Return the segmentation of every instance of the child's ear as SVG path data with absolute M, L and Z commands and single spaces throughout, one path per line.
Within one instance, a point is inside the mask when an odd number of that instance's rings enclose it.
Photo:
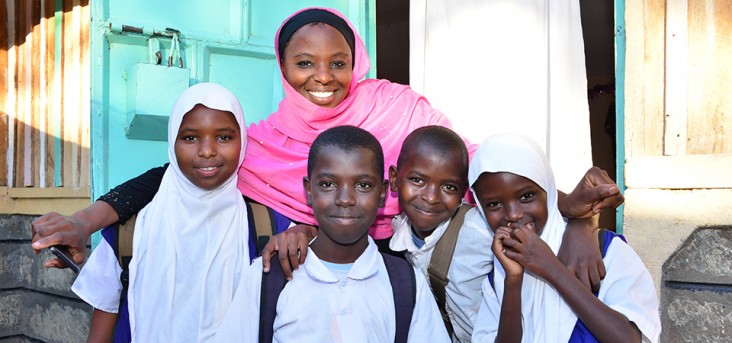
M 303 186 L 306 193 L 306 197 L 307 201 L 306 202 L 307 206 L 312 207 L 312 200 L 311 185 L 310 181 L 308 177 L 303 177 Z
M 387 187 L 389 183 L 387 180 L 383 180 L 380 195 L 379 208 L 384 208 L 385 206 L 385 201 L 387 189 Z
M 388 177 L 389 175 L 389 185 L 390 189 L 393 193 L 398 191 L 397 178 L 397 171 L 396 167 L 392 165 L 392 166 L 389 167 Z

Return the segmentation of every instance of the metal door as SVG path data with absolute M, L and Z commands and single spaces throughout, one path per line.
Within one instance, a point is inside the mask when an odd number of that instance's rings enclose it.
M 184 1 L 106 0 L 91 2 L 92 10 L 91 50 L 92 68 L 91 112 L 92 118 L 92 192 L 94 199 L 114 186 L 150 168 L 161 165 L 167 161 L 165 129 L 143 120 L 144 116 L 134 110 L 145 111 L 137 107 L 152 107 L 165 115 L 169 113 L 180 86 L 181 72 L 179 62 L 183 64 L 183 73 L 189 80 L 182 88 L 200 82 L 216 82 L 230 89 L 240 100 L 248 123 L 260 121 L 275 110 L 283 95 L 279 70 L 274 57 L 273 38 L 281 22 L 297 9 L 308 6 L 332 7 L 347 15 L 356 26 L 370 49 L 372 61 L 375 57 L 375 2 L 366 0 L 321 0 L 308 2 L 293 0 L 230 0 Z M 149 73 L 151 37 L 156 38 L 160 48 L 162 66 Z M 173 61 L 172 66 L 167 68 L 168 59 L 177 50 L 172 47 L 174 31 L 169 28 L 179 31 L 180 60 Z M 157 131 L 157 137 L 149 137 Z

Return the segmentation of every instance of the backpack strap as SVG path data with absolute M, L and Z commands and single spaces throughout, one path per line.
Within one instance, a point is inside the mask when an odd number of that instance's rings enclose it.
M 279 263 L 278 254 L 276 254 L 271 258 L 270 271 L 267 273 L 262 272 L 260 303 L 259 338 L 259 343 L 271 343 L 273 339 L 273 327 L 276 314 L 277 303 L 279 296 L 287 281 Z
M 119 309 L 122 309 L 126 301 L 129 285 L 129 265 L 132 257 L 134 233 L 136 219 L 136 215 L 132 215 L 124 224 L 115 223 L 115 245 L 113 249 L 118 262 L 122 269 L 120 276 L 120 281 L 122 285 L 122 290 L 120 298 Z
M 278 233 L 276 223 L 273 212 L 273 210 L 268 207 L 253 201 L 245 197 L 245 202 L 247 209 L 247 213 L 250 230 L 250 237 L 254 237 L 255 246 L 257 252 L 256 256 L 261 256 L 262 251 L 272 236 Z
M 408 339 L 409 330 L 416 301 L 416 280 L 413 267 L 405 260 L 388 254 L 381 253 L 389 276 L 395 304 L 395 316 L 396 322 L 395 343 L 406 343 Z
M 604 258 L 611 243 L 614 237 L 618 237 L 627 243 L 626 238 L 622 235 L 606 229 L 599 229 L 597 235 L 598 233 L 598 239 L 599 247 L 602 257 Z
M 459 232 L 463 224 L 465 215 L 472 206 L 464 203 L 457 210 L 453 216 L 445 231 L 437 243 L 432 253 L 428 270 L 430 285 L 434 295 L 444 323 L 449 335 L 452 336 L 453 332 L 453 328 L 446 309 L 446 287 L 449 281 L 447 276 L 454 252 Z

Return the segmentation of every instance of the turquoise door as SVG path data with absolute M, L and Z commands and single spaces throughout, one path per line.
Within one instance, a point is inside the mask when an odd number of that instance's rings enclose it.
M 373 64 L 375 60 L 375 0 L 326 0 L 310 1 L 284 0 L 217 0 L 195 1 L 104 0 L 92 2 L 91 50 L 92 80 L 91 100 L 92 194 L 94 199 L 120 183 L 149 169 L 167 162 L 166 141 L 166 118 L 177 95 L 188 86 L 200 82 L 216 82 L 228 88 L 239 98 L 249 123 L 264 119 L 275 110 L 283 95 L 278 66 L 274 56 L 273 41 L 277 29 L 284 19 L 299 8 L 310 6 L 332 7 L 347 15 L 356 26 L 370 49 Z M 168 60 L 172 55 L 173 61 L 168 68 Z M 376 73 L 372 67 L 370 78 Z

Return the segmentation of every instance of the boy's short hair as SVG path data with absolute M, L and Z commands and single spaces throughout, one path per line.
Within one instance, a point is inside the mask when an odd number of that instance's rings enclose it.
M 310 179 L 313 168 L 320 153 L 325 147 L 332 146 L 339 148 L 345 151 L 350 151 L 356 148 L 364 148 L 373 152 L 375 159 L 375 167 L 379 172 L 379 177 L 383 179 L 384 173 L 384 156 L 382 148 L 378 140 L 370 132 L 354 126 L 345 125 L 331 128 L 324 131 L 317 136 L 310 149 L 308 156 L 307 174 Z
M 465 177 L 467 180 L 467 172 L 469 160 L 468 152 L 464 141 L 452 130 L 442 126 L 432 125 L 418 128 L 409 134 L 405 139 L 402 145 L 397 162 L 397 169 L 401 167 L 416 149 L 419 146 L 426 146 L 436 151 L 443 152 L 452 152 L 458 155 L 465 170 Z

